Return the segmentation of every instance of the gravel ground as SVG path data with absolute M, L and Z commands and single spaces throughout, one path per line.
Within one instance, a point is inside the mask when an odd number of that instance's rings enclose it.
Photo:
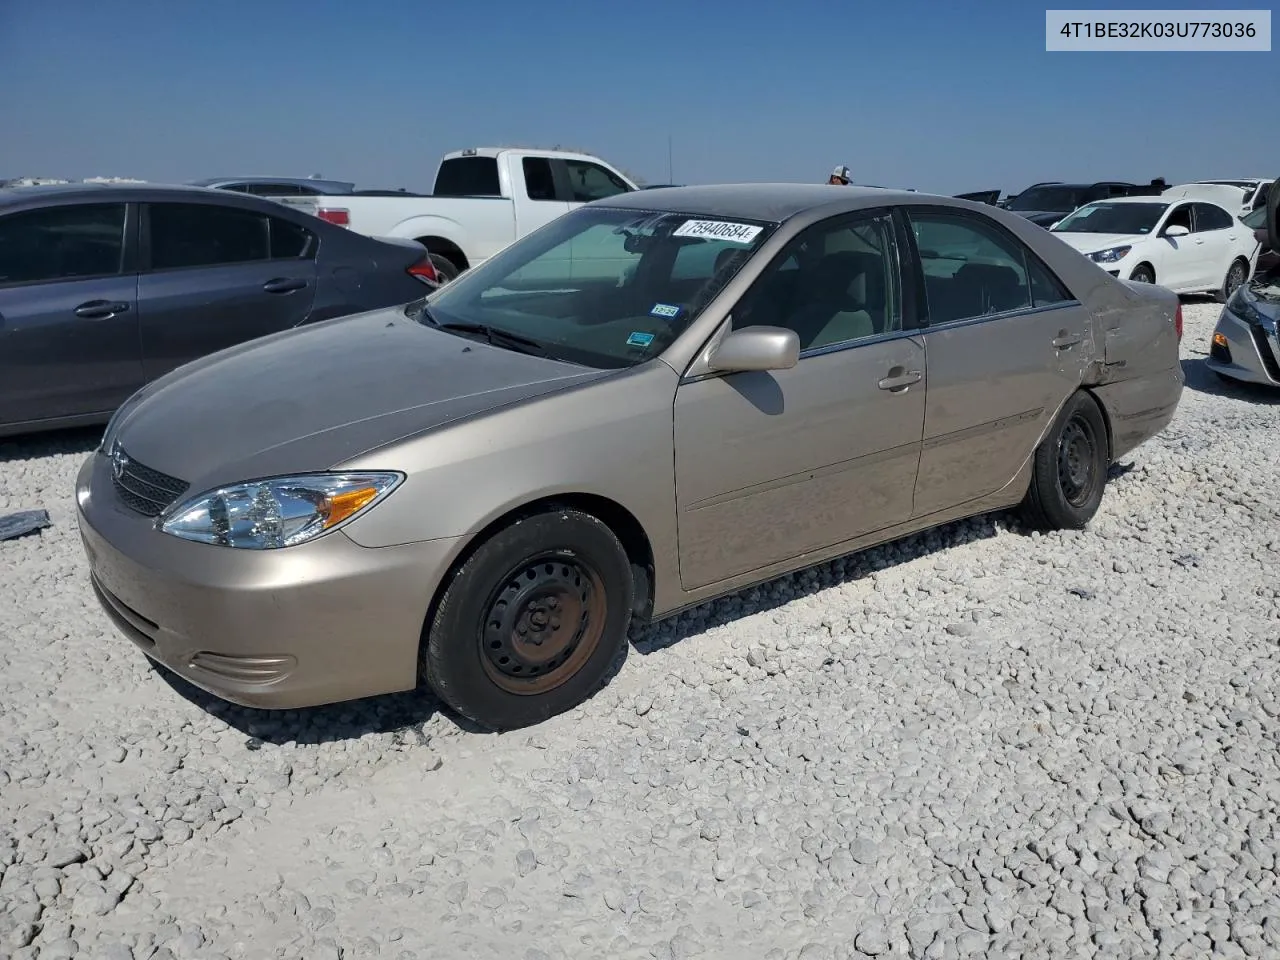
M 416 694 L 282 715 L 224 706 L 161 674 L 108 626 L 88 587 L 70 496 L 75 471 L 97 438 L 89 433 L 0 444 L 0 511 L 47 507 L 52 528 L 0 546 L 0 957 L 162 960 L 208 957 L 390 958 L 735 957 L 1256 957 L 1280 955 L 1280 681 L 1280 502 L 1275 497 L 1280 397 L 1218 383 L 1201 365 L 1217 306 L 1201 301 L 1185 306 L 1188 388 L 1173 426 L 1118 467 L 1096 522 L 1085 533 L 1027 536 L 1005 515 L 955 525 L 717 602 L 641 634 L 621 675 L 588 706 L 531 730 L 492 736 L 469 731 Z

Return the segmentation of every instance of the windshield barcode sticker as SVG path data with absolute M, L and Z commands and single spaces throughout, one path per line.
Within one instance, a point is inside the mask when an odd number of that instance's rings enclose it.
M 675 237 L 693 237 L 722 240 L 739 243 L 750 244 L 764 228 L 760 226 L 720 221 L 691 220 L 684 223 L 671 234 Z

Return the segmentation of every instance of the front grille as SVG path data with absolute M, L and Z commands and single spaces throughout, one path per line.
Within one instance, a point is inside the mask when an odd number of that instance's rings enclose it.
M 1280 364 L 1271 348 L 1265 331 L 1254 325 L 1250 325 L 1249 329 L 1265 369 L 1270 378 L 1274 381 L 1280 382 Z
M 176 501 L 189 487 L 188 483 L 155 470 L 135 461 L 121 448 L 117 446 L 109 453 L 114 489 L 122 501 L 132 510 L 149 517 L 157 516 Z

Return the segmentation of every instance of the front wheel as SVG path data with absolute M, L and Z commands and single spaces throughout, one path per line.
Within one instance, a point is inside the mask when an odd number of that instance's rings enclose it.
M 449 582 L 424 637 L 422 664 L 429 686 L 447 705 L 478 724 L 494 731 L 533 725 L 577 706 L 594 694 L 626 647 L 634 585 L 628 557 L 614 533 L 599 519 L 579 510 L 566 508 L 544 511 L 514 522 L 485 541 L 462 565 Z
M 1133 271 L 1130 278 L 1133 281 L 1143 283 L 1154 283 L 1155 277 L 1153 269 L 1148 264 L 1139 264 Z
M 1249 268 L 1245 261 L 1237 259 L 1231 265 L 1217 294 L 1216 299 L 1223 303 L 1227 302 L 1241 285 L 1247 280 Z
M 1108 462 L 1106 425 L 1101 409 L 1091 395 L 1080 390 L 1069 399 L 1051 429 L 1035 453 L 1031 483 L 1022 505 L 1023 516 L 1033 526 L 1043 530 L 1084 528 L 1097 512 L 1104 492 Z

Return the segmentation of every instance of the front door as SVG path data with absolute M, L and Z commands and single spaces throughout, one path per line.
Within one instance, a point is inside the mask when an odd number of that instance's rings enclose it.
M 139 279 L 138 292 L 140 325 L 144 366 L 149 379 L 156 378 L 187 362 L 225 348 L 302 324 L 309 315 L 316 291 L 316 235 L 291 222 L 246 209 L 195 202 L 170 203 L 150 203 L 144 255 L 147 268 Z
M 892 218 L 870 213 L 825 221 L 804 231 L 767 267 L 732 313 L 733 326 L 772 325 L 793 328 L 801 338 L 801 356 L 796 366 L 788 370 L 712 375 L 680 384 L 675 398 L 675 463 L 681 581 L 686 591 L 716 583 L 905 521 L 910 517 L 925 409 L 924 349 L 904 320 Z
M 1013 479 L 1066 398 L 1077 388 L 1090 353 L 1091 326 L 1088 311 L 1026 246 L 985 218 L 954 209 L 914 208 L 908 213 L 926 291 L 928 322 L 924 335 L 929 386 L 914 511 L 919 518 L 996 493 Z
M 110 413 L 143 383 L 136 303 L 137 278 L 126 256 L 127 203 L 62 204 L 0 217 L 0 425 Z

